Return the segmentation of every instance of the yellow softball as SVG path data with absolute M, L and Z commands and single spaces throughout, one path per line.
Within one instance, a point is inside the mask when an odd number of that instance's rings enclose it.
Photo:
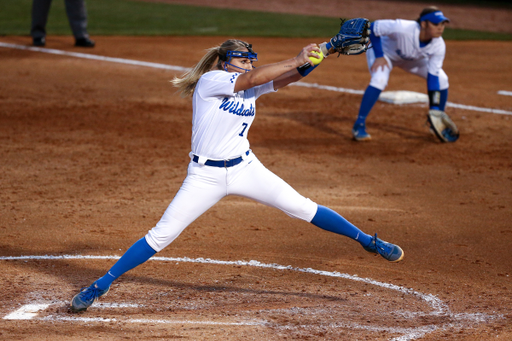
M 311 51 L 311 53 L 313 53 L 317 55 L 317 57 L 309 57 L 309 58 L 313 64 L 313 65 L 317 65 L 321 63 L 321 62 L 324 58 L 324 56 L 322 52 L 321 51 L 319 52 L 315 51 Z

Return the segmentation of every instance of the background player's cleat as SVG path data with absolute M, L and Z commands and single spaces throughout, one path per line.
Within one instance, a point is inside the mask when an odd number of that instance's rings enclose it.
M 73 299 L 70 305 L 70 310 L 73 312 L 78 312 L 85 311 L 90 306 L 100 297 L 104 295 L 109 291 L 110 287 L 104 290 L 100 289 L 96 286 L 96 281 L 92 285 L 86 288 L 82 288 L 81 292 L 76 295 Z
M 40 37 L 36 38 L 33 38 L 33 46 L 42 47 L 44 47 L 46 43 L 45 38 L 46 37 Z
M 354 140 L 359 141 L 367 141 L 371 140 L 371 135 L 366 132 L 366 128 L 364 124 L 355 124 L 352 131 Z
M 389 243 L 378 238 L 376 233 L 368 246 L 364 247 L 365 250 L 372 253 L 379 254 L 388 261 L 393 262 L 398 262 L 402 260 L 404 256 L 404 252 L 399 246 Z
M 91 48 L 95 46 L 95 42 L 92 40 L 88 38 L 77 38 L 75 42 L 75 46 L 80 47 L 91 47 Z

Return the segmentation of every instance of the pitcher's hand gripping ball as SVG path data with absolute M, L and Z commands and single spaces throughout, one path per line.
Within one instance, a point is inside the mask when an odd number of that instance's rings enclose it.
M 429 110 L 427 117 L 427 123 L 430 127 L 430 130 L 438 137 L 440 141 L 445 142 L 455 142 L 459 137 L 459 131 L 456 125 L 444 111 L 436 110 Z
M 365 18 L 353 18 L 355 19 L 343 20 L 342 18 L 341 27 L 338 34 L 331 38 L 329 42 L 320 46 L 322 52 L 326 55 L 336 52 L 345 55 L 357 55 L 366 52 L 370 41 L 369 37 L 370 33 L 370 21 Z
M 314 66 L 315 66 L 321 63 L 324 58 L 324 56 L 322 52 L 310 51 L 316 55 L 316 57 L 309 57 L 309 58 Z

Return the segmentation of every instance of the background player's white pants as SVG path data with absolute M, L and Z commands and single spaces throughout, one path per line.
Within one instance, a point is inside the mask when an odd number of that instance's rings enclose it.
M 370 86 L 374 87 L 382 91 L 385 89 L 388 83 L 389 77 L 393 67 L 398 67 L 408 72 L 419 76 L 427 80 L 428 71 L 427 58 L 411 61 L 404 60 L 396 61 L 392 61 L 388 56 L 384 55 L 384 57 L 387 61 L 389 67 L 380 68 L 375 72 L 370 71 L 375 59 L 374 49 L 369 49 L 366 54 L 368 66 L 371 76 Z M 442 69 L 439 72 L 439 78 L 440 90 L 448 89 L 449 85 L 448 81 L 448 77 Z
M 146 236 L 146 241 L 155 251 L 159 252 L 173 241 L 191 223 L 226 195 L 236 195 L 252 199 L 266 205 L 280 209 L 289 216 L 311 222 L 317 211 L 317 204 L 301 195 L 283 180 L 263 166 L 254 154 L 250 153 L 246 160 L 233 167 L 225 168 L 202 166 L 192 161 L 188 167 L 188 174 L 180 189 L 160 220 L 154 228 L 150 230 Z

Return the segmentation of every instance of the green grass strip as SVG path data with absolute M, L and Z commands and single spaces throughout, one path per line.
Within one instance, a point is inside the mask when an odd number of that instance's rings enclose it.
M 323 37 L 328 38 L 334 35 L 339 27 L 339 19 L 323 17 L 214 8 L 167 4 L 128 0 L 86 0 L 89 21 L 88 30 L 91 35 L 134 35 L 141 36 L 164 35 L 195 36 L 210 36 L 217 35 L 238 37 L 243 36 L 276 37 Z M 32 0 L 0 0 L 0 35 L 29 35 L 30 29 Z M 52 1 L 47 28 L 47 35 L 70 35 L 71 31 L 65 11 L 64 1 Z M 482 32 L 447 28 L 443 37 L 447 40 L 512 40 L 512 34 Z

